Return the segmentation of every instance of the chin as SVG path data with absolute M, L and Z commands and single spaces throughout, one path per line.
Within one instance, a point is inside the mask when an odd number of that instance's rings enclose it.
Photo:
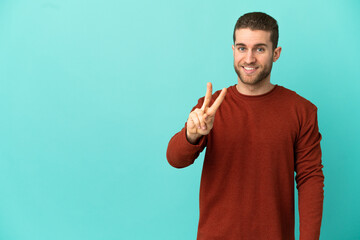
M 251 85 L 257 85 L 263 81 L 265 79 L 252 78 L 254 79 L 248 79 L 245 77 L 243 77 L 239 76 L 240 81 L 244 84 Z
M 241 81 L 243 84 L 251 86 L 255 86 L 260 84 L 260 82 L 251 82 Z

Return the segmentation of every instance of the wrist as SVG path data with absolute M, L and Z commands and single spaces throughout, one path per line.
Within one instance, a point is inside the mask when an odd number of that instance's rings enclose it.
M 189 133 L 187 130 L 186 133 L 186 137 L 188 142 L 194 145 L 195 145 L 199 142 L 199 138 L 200 139 L 202 135 L 201 134 L 193 133 Z

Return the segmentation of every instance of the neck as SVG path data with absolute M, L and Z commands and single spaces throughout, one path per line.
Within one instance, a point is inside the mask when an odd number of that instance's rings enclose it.
M 254 85 L 246 84 L 244 84 L 239 78 L 238 81 L 238 85 L 237 83 L 236 88 L 241 94 L 248 95 L 261 95 L 266 93 L 270 91 L 274 88 L 274 84 L 270 83 L 270 80 L 265 80 L 258 83 Z

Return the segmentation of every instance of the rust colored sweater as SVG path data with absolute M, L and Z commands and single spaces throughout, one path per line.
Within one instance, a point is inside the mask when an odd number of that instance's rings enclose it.
M 300 240 L 319 240 L 323 206 L 324 190 L 324 178 L 322 167 L 320 141 L 322 137 L 319 132 L 317 118 L 317 108 L 309 101 L 287 88 L 277 85 L 269 92 L 261 95 L 253 96 L 244 95 L 238 92 L 235 85 L 229 87 L 225 98 L 216 113 L 213 128 L 207 136 L 203 136 L 197 145 L 190 144 L 186 138 L 186 123 L 183 129 L 174 135 L 168 144 L 167 155 L 168 162 L 174 167 L 183 168 L 191 165 L 201 152 L 206 147 L 200 187 L 200 214 L 197 237 L 198 240 L 294 240 L 295 215 L 294 202 L 294 171 L 298 195 L 300 226 Z M 194 108 L 201 108 L 205 97 L 201 97 Z M 220 90 L 213 94 L 211 104 L 219 96 Z

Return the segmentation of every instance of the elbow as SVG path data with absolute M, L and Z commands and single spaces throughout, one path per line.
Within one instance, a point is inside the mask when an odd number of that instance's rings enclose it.
M 296 186 L 298 190 L 300 190 L 306 186 L 308 186 L 311 188 L 315 187 L 316 186 L 323 188 L 324 186 L 324 176 L 322 171 L 320 166 L 320 168 L 314 169 L 313 171 L 305 172 L 301 174 L 298 174 L 296 177 L 297 186 Z
M 168 162 L 172 167 L 177 168 L 179 169 L 184 168 L 192 164 L 192 162 L 188 162 L 183 158 L 180 156 L 176 156 L 169 151 L 169 148 L 166 153 L 166 157 Z

